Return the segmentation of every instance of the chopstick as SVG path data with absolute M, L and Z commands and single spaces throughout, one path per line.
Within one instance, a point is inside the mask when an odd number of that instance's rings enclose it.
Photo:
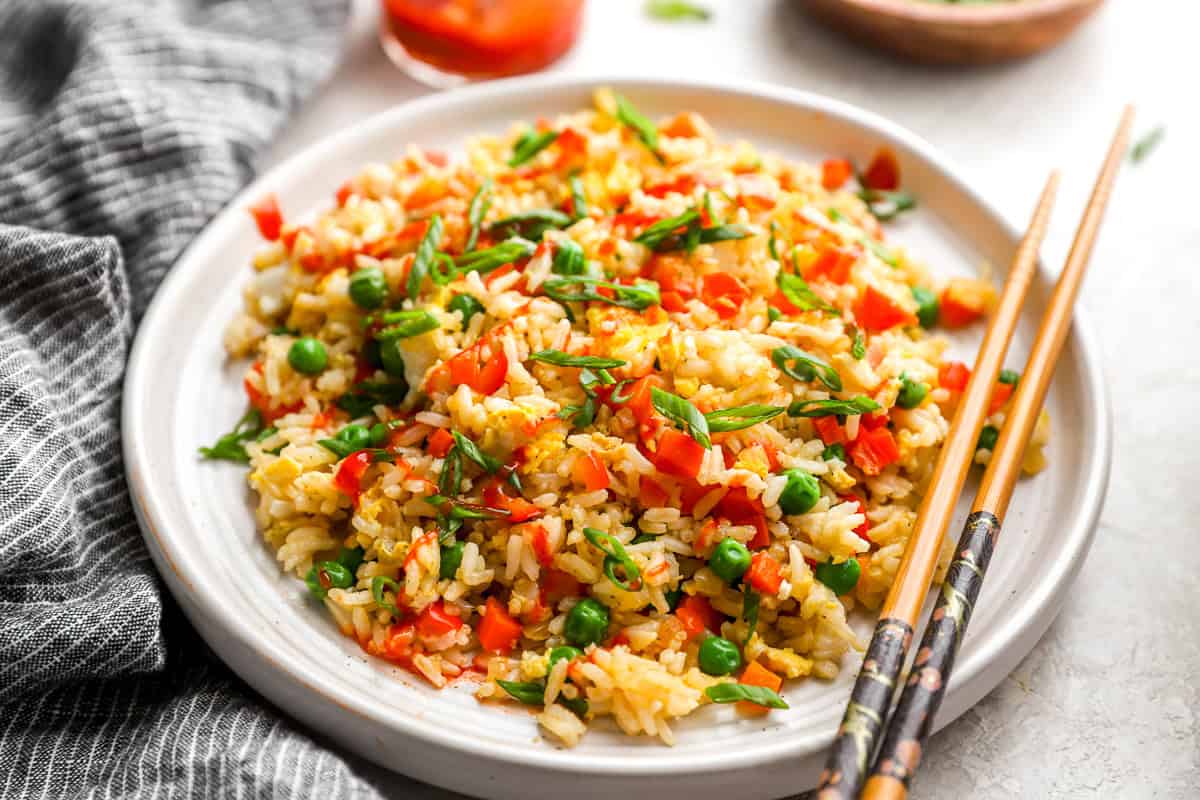
M 1058 357 L 1068 334 L 1073 308 L 1116 177 L 1127 150 L 1133 115 L 1132 107 L 1126 108 L 1100 173 L 1067 260 L 1042 321 L 1029 360 L 956 548 L 956 553 L 925 630 L 917 658 L 889 726 L 874 769 L 863 794 L 864 800 L 901 800 L 907 796 L 908 785 L 920 761 L 922 750 L 949 681 L 957 652 L 982 585 L 1021 466 L 1025 449 L 1037 422 Z
M 948 524 L 972 462 L 991 397 L 1027 291 L 1036 269 L 1038 247 L 1044 237 L 1060 177 L 1052 172 L 1042 192 L 1028 230 L 1019 247 L 966 388 L 941 451 L 896 576 L 885 601 L 818 787 L 817 800 L 852 800 L 858 796 L 889 711 L 898 677 L 906 658 L 917 619 L 933 577 Z

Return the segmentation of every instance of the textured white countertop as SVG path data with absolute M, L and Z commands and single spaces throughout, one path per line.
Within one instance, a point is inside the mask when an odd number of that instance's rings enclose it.
M 700 0 L 717 13 L 709 24 L 654 24 L 642 15 L 642 0 L 592 0 L 581 42 L 554 70 L 567 72 L 764 80 L 822 93 L 868 108 L 911 128 L 948 154 L 1015 225 L 1024 226 L 1041 182 L 1052 166 L 1064 169 L 1064 183 L 1044 254 L 1051 265 L 1061 264 L 1122 104 L 1131 100 L 1139 106 L 1139 132 L 1166 123 L 1168 135 L 1149 160 L 1122 175 L 1081 301 L 1097 326 L 1114 406 L 1115 455 L 1110 490 L 1094 547 L 1060 616 L 1025 661 L 982 702 L 933 738 L 914 790 L 921 798 L 1180 798 L 1200 793 L 1200 556 L 1200 488 L 1191 469 L 1200 466 L 1200 362 L 1195 349 L 1200 340 L 1200 91 L 1199 5 L 1179 0 L 1113 0 L 1059 49 L 1023 63 L 980 69 L 936 69 L 907 65 L 852 45 L 814 25 L 792 0 Z M 425 92 L 388 63 L 374 40 L 375 0 L 358 0 L 346 64 L 286 131 L 265 167 L 331 132 Z M 363 764 L 362 769 L 388 796 L 443 798 L 450 795 Z

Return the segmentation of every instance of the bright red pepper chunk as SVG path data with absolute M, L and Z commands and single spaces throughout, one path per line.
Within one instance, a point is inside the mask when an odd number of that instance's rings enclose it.
M 900 188 L 900 169 L 897 157 L 893 151 L 886 147 L 879 149 L 861 176 L 866 188 L 885 191 L 894 191 Z
M 275 241 L 279 239 L 283 224 L 283 220 L 276 195 L 272 193 L 265 196 L 255 204 L 251 206 L 249 210 L 255 221 L 261 236 L 268 241 Z
M 373 462 L 373 454 L 368 450 L 363 449 L 352 453 L 344 458 L 338 467 L 333 480 L 333 486 L 356 502 L 362 490 L 361 483 L 362 478 Z
M 946 361 L 941 364 L 938 371 L 938 382 L 939 386 L 953 392 L 960 392 L 966 388 L 970 377 L 970 370 L 963 362 L 953 361 Z
M 425 607 L 418 616 L 416 622 L 417 630 L 422 637 L 433 639 L 438 638 L 458 629 L 464 624 L 461 617 L 448 611 L 443 601 L 438 600 Z
M 704 303 L 713 309 L 721 319 L 729 319 L 736 315 L 745 301 L 750 297 L 750 291 L 740 280 L 733 276 L 723 272 L 718 272 L 703 276 L 701 280 L 701 297 Z
M 888 429 L 883 427 L 870 430 L 860 427 L 859 435 L 849 446 L 848 451 L 853 463 L 868 475 L 878 475 L 887 466 L 899 460 L 899 450 L 892 434 Z
M 899 325 L 909 325 L 917 323 L 915 316 L 901 308 L 887 295 L 868 285 L 864 291 L 855 309 L 855 317 L 864 329 L 872 333 L 884 331 Z
M 655 458 L 655 465 L 660 472 L 680 478 L 691 479 L 697 477 L 706 450 L 690 436 L 670 428 L 663 431 L 658 443 L 658 448 Z
M 822 186 L 827 190 L 835 190 L 841 188 L 853 174 L 853 167 L 847 159 L 829 159 L 822 163 Z
M 522 625 L 510 615 L 505 607 L 496 598 L 492 597 L 487 599 L 485 612 L 476 632 L 481 645 L 487 651 L 503 655 L 508 654 L 516 644 L 522 633 Z

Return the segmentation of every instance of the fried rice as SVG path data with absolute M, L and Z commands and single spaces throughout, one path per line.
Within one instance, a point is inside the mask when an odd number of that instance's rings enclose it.
M 411 671 L 436 687 L 473 677 L 481 701 L 527 703 L 546 732 L 569 746 L 579 741 L 591 719 L 610 715 L 622 731 L 673 741 L 672 722 L 713 701 L 737 701 L 745 714 L 766 713 L 786 681 L 835 678 L 848 651 L 862 649 L 847 615 L 879 606 L 893 579 L 962 385 L 965 367 L 942 358 L 948 342 L 924 332 L 930 297 L 977 314 L 991 301 L 987 283 L 959 280 L 937 291 L 926 269 L 884 238 L 874 203 L 897 187 L 857 193 L 843 161 L 813 167 L 758 152 L 749 142 L 721 142 L 701 116 L 686 112 L 653 124 L 622 99 L 601 88 L 592 107 L 471 141 L 461 162 L 414 147 L 392 164 L 371 164 L 337 191 L 335 206 L 303 225 L 285 224 L 272 197 L 254 209 L 267 245 L 255 255 L 241 313 L 227 328 L 229 356 L 249 359 L 244 386 L 253 410 L 233 437 L 233 457 L 247 459 L 258 525 L 284 568 L 302 578 L 342 631 L 370 654 Z M 1025 458 L 1030 472 L 1040 468 L 1049 423 L 1044 418 Z M 1002 425 L 1007 392 L 998 392 L 989 424 Z

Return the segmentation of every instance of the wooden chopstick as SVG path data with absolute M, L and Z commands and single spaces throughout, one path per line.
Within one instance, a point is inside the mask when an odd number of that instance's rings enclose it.
M 1042 321 L 1029 360 L 956 548 L 956 558 L 952 563 L 926 628 L 917 658 L 888 729 L 873 772 L 862 795 L 865 800 L 903 800 L 949 681 L 955 657 L 983 582 L 1022 463 L 1024 451 L 1034 429 L 1071 322 L 1072 311 L 1119 168 L 1127 151 L 1133 116 L 1132 107 L 1126 108 L 1086 209 L 1067 260 Z
M 1035 273 L 1038 249 L 1045 234 L 1059 179 L 1057 172 L 1051 174 L 1042 192 L 1030 226 L 1016 254 L 998 304 L 987 331 L 971 377 L 960 402 L 922 503 L 897 574 L 884 604 L 818 787 L 817 800 L 852 800 L 858 796 L 888 714 L 897 681 L 911 643 L 913 629 L 932 580 L 948 524 L 972 462 L 993 389 L 1002 366 L 1027 291 Z

